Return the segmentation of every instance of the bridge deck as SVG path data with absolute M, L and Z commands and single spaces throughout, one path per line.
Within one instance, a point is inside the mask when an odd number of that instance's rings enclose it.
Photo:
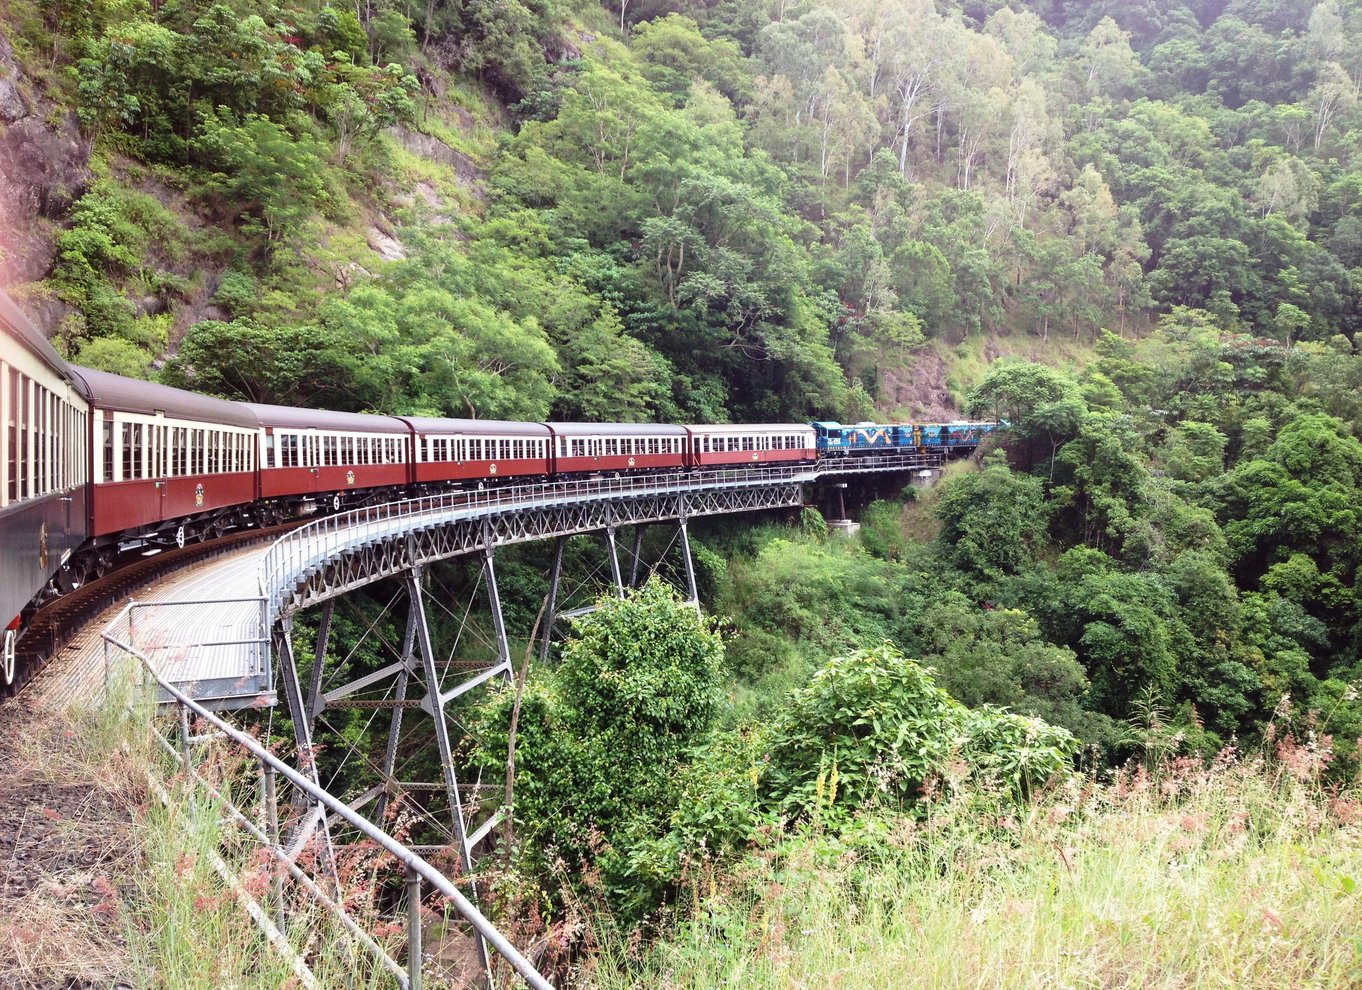
M 257 546 L 237 550 L 218 558 L 194 564 L 166 576 L 139 592 L 135 600 L 145 604 L 132 613 L 132 633 L 141 647 L 152 646 L 166 664 L 188 683 L 202 679 L 236 681 L 249 661 L 248 650 L 217 648 L 210 653 L 204 643 L 238 638 L 230 631 L 239 628 L 244 615 L 238 604 L 222 605 L 220 600 L 258 595 L 258 567 L 266 548 Z M 76 636 L 24 694 L 35 708 L 53 709 L 102 695 L 106 674 L 106 648 L 100 633 L 123 614 L 127 602 L 111 607 L 96 623 Z M 256 703 L 257 694 L 242 695 L 229 707 L 241 707 Z M 129 631 L 126 616 L 115 630 L 123 639 Z M 217 607 L 195 606 L 182 603 L 206 600 L 219 602 Z M 187 643 L 190 649 L 175 650 L 173 643 Z M 189 657 L 198 655 L 202 668 L 190 662 Z M 166 605 L 162 616 L 153 606 Z M 272 692 L 265 701 L 273 702 Z

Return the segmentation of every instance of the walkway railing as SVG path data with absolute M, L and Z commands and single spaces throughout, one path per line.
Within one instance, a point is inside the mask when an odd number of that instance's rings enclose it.
M 129 609 L 125 609 L 102 634 L 107 647 L 137 659 L 162 698 L 174 705 L 178 735 L 172 739 L 153 722 L 151 730 L 162 747 L 222 806 L 228 818 L 263 848 L 277 865 L 269 877 L 272 905 L 261 905 L 247 892 L 245 884 L 231 883 L 272 942 L 288 957 L 295 970 L 306 967 L 284 938 L 287 924 L 284 875 L 290 877 L 306 897 L 332 914 L 403 990 L 421 990 L 423 975 L 420 904 L 422 885 L 441 894 L 470 926 L 535 990 L 552 990 L 552 986 L 537 970 L 442 872 L 382 829 L 267 750 L 258 741 L 230 725 L 161 677 L 147 657 L 112 631 L 127 626 Z M 289 812 L 298 807 L 324 807 L 333 824 L 343 822 L 357 833 L 360 838 L 392 856 L 405 871 L 407 893 L 405 966 L 380 945 L 343 906 L 340 897 L 323 889 L 333 878 L 313 878 L 299 865 L 303 848 L 286 840 Z M 202 773 L 194 758 L 195 749 L 208 741 L 229 741 L 256 765 L 258 808 L 239 808 L 228 793 Z M 297 801 L 280 799 L 280 780 L 293 788 Z M 300 835 L 312 834 L 308 824 L 297 822 L 295 831 Z M 304 982 L 316 985 L 309 972 Z
M 265 554 L 260 567 L 260 594 L 267 600 L 270 619 L 277 617 L 292 587 L 307 576 L 309 570 L 345 551 L 403 533 L 501 513 L 531 511 L 568 505 L 651 496 L 815 482 L 822 475 L 902 471 L 932 467 L 940 464 L 940 456 L 914 453 L 889 454 L 803 464 L 738 467 L 668 475 L 633 475 L 540 482 L 423 497 L 363 508 L 321 518 L 280 537 Z

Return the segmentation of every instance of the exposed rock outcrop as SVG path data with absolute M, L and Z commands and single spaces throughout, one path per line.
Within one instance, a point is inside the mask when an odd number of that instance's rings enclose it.
M 59 112 L 54 104 L 37 94 L 16 62 L 9 40 L 0 34 L 0 286 L 7 287 L 42 279 L 52 266 L 55 219 L 63 216 L 88 185 L 90 147 L 72 114 Z

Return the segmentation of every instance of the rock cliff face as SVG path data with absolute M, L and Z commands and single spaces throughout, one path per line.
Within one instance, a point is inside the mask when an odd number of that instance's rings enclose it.
M 0 286 L 10 288 L 42 279 L 51 267 L 57 223 L 84 190 L 89 178 L 89 144 L 80 133 L 75 116 L 39 94 L 18 64 L 8 39 L 0 34 Z M 29 309 L 40 322 L 53 322 L 58 316 L 54 307 L 33 299 Z

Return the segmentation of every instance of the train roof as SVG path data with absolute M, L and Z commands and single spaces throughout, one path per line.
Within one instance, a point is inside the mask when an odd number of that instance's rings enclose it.
M 556 436 L 685 436 L 689 433 L 684 427 L 667 424 L 603 424 L 550 422 L 545 424 Z
M 73 374 L 84 382 L 90 400 L 94 408 L 150 415 L 162 414 L 169 418 L 256 429 L 259 423 L 249 409 L 241 404 L 151 382 L 142 381 L 88 368 L 72 367 Z
M 246 403 L 241 404 L 255 414 L 261 427 L 280 427 L 290 429 L 312 429 L 364 433 L 381 433 L 410 435 L 410 428 L 404 421 L 390 416 L 321 410 L 275 405 Z
M 0 326 L 21 345 L 46 364 L 52 370 L 65 377 L 69 375 L 70 368 L 67 363 L 44 336 L 32 323 L 28 316 L 4 293 L 0 291 Z
M 813 432 L 813 427 L 807 423 L 767 423 L 765 424 L 692 424 L 689 428 L 696 433 L 717 434 L 768 433 Z
M 549 428 L 542 423 L 489 420 L 457 419 L 403 416 L 398 418 L 408 423 L 417 432 L 423 434 L 451 434 L 527 436 L 542 438 L 549 437 Z

